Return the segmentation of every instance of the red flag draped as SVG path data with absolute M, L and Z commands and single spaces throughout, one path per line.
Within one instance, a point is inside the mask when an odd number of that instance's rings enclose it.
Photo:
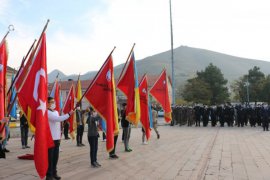
M 91 84 L 85 94 L 85 97 L 89 102 L 92 106 L 100 115 L 106 122 L 106 140 L 107 138 L 106 145 L 107 151 L 110 152 L 114 147 L 114 135 L 118 134 L 118 119 L 116 101 L 116 97 L 114 80 L 113 61 L 111 54 L 100 69 L 96 77 Z
M 126 112 L 127 120 L 132 123 L 132 124 L 137 125 L 140 118 L 140 114 L 139 101 L 139 92 L 138 87 L 137 74 L 135 66 L 135 62 L 134 53 L 132 53 L 128 62 L 128 65 L 125 71 L 125 72 L 119 81 L 117 85 L 117 88 L 123 92 L 127 98 L 127 105 Z
M 71 86 L 67 97 L 66 98 L 63 108 L 63 113 L 66 114 L 70 112 L 70 111 L 74 109 L 75 101 L 74 88 L 72 83 L 72 86 Z M 66 121 L 68 121 L 70 125 L 69 126 L 69 131 L 71 135 L 71 136 L 74 140 L 74 133 L 73 135 L 74 129 L 73 125 L 74 123 L 74 117 L 75 113 L 74 115 L 70 116 L 68 120 Z
M 5 39 L 0 45 L 0 120 L 1 120 L 5 117 L 6 107 L 6 81 L 7 63 L 8 58 L 6 42 Z M 0 132 L 2 135 L 3 140 L 5 137 L 5 125 L 4 123 L 0 123 Z
M 18 73 L 19 73 L 14 83 L 15 87 L 17 92 L 21 92 L 20 91 L 22 87 L 22 86 L 26 80 L 26 76 L 27 77 L 32 65 L 32 60 L 34 56 L 34 50 L 32 50 L 32 51 L 26 63 L 27 64 L 23 64 L 22 67 Z M 28 104 L 26 100 L 25 102 L 23 95 L 22 97 L 20 93 L 17 93 L 17 98 L 19 106 L 20 104 L 21 109 L 27 118 L 28 124 L 29 124 L 29 128 L 33 134 L 35 131 L 35 127 L 31 124 L 30 120 L 31 116 L 31 108 L 28 107 Z
M 145 132 L 147 140 L 149 140 L 150 136 L 150 124 L 149 115 L 148 98 L 148 84 L 146 75 L 144 75 L 140 83 L 139 90 L 140 96 L 140 100 L 141 116 L 141 120 L 142 126 Z
M 153 86 L 150 90 L 150 94 L 160 103 L 164 111 L 164 117 L 166 122 L 170 122 L 172 118 L 171 119 L 171 114 L 172 110 L 171 109 L 171 105 L 169 100 L 168 83 L 168 82 L 166 74 L 166 70 L 164 69 L 159 77 Z
M 47 107 L 47 96 L 48 92 L 47 85 L 48 81 L 47 80 L 46 47 L 46 37 L 45 32 L 42 36 L 42 39 L 37 52 L 30 67 L 29 72 L 25 79 L 24 83 L 21 87 L 20 91 L 18 93 L 23 101 L 30 109 L 29 114 L 30 112 L 30 120 L 36 129 L 35 133 L 34 156 L 35 166 L 40 178 L 44 178 L 46 174 L 48 166 L 48 148 L 53 147 L 53 142 L 51 134 L 48 120 Z

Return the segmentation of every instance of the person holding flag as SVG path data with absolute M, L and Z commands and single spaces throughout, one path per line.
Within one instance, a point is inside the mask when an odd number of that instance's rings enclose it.
M 99 136 L 97 124 L 101 118 L 98 115 L 96 111 L 92 108 L 91 108 L 86 111 L 89 111 L 87 120 L 88 128 L 88 140 L 90 147 L 90 156 L 91 166 L 94 168 L 101 167 L 101 166 L 97 161 L 98 142 L 98 140 Z
M 127 98 L 126 106 L 123 112 L 122 114 L 121 112 L 122 120 L 121 122 L 122 124 L 124 136 L 125 150 L 127 152 L 131 152 L 132 150 L 129 146 L 129 140 L 131 132 L 131 123 L 137 127 L 139 121 L 141 117 L 139 88 L 138 77 L 135 59 L 134 51 L 133 51 L 135 44 L 134 44 L 132 48 L 125 64 L 119 77 L 119 81 L 118 82 L 117 87 Z M 122 116 L 126 116 L 125 118 Z
M 51 134 L 54 142 L 54 147 L 48 149 L 48 168 L 46 176 L 46 179 L 50 180 L 53 179 L 61 179 L 61 178 L 57 173 L 57 166 L 59 155 L 59 150 L 61 135 L 61 127 L 60 122 L 62 122 L 69 118 L 74 112 L 72 109 L 68 114 L 67 114 L 60 116 L 59 117 L 59 112 L 55 110 L 56 106 L 54 98 L 50 97 L 48 97 L 48 117 Z
M 21 110 L 19 113 L 20 117 L 20 121 L 21 137 L 22 149 L 29 148 L 31 147 L 27 145 L 28 140 L 28 136 L 29 128 L 28 122 L 25 116 Z
M 131 129 L 131 125 L 129 121 L 126 118 L 126 108 L 127 104 L 125 103 L 122 104 L 123 108 L 121 111 L 121 125 L 123 129 L 124 138 L 124 142 L 125 152 L 131 152 L 132 150 L 129 146 L 129 142 Z
M 84 116 L 86 111 L 82 110 L 81 111 L 81 106 L 78 106 L 76 109 L 76 114 L 77 130 L 77 134 L 76 138 L 77 142 L 77 146 L 80 147 L 85 146 L 82 142 L 84 130 L 85 123 L 84 120 Z

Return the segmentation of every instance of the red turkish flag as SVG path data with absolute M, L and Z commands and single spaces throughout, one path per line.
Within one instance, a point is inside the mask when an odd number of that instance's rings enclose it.
M 8 58 L 6 42 L 5 39 L 0 45 L 0 120 L 1 120 L 5 117 L 6 103 L 6 80 L 7 62 Z M 5 137 L 5 125 L 4 123 L 0 123 L 0 133 L 2 134 L 3 140 Z
M 18 93 L 23 101 L 30 109 L 30 114 L 27 116 L 30 117 L 30 121 L 36 129 L 35 134 L 34 154 L 34 158 L 35 166 L 40 178 L 44 178 L 46 174 L 48 166 L 48 149 L 54 146 L 51 134 L 48 120 L 47 105 L 47 98 L 48 92 L 47 85 L 48 81 L 47 80 L 46 47 L 46 37 L 45 32 L 42 36 L 42 39 L 34 58 L 28 74 Z
M 140 99 L 141 117 L 141 123 L 146 135 L 147 140 L 149 140 L 150 136 L 150 122 L 149 115 L 148 98 L 148 86 L 147 77 L 148 76 L 144 75 L 140 83 L 139 87 Z
M 63 108 L 63 113 L 66 114 L 70 112 L 70 111 L 74 109 L 75 101 L 74 88 L 72 83 L 72 86 L 71 86 L 67 97 L 66 98 Z M 74 138 L 73 134 L 72 134 L 74 130 L 73 124 L 74 122 L 74 118 L 75 112 L 74 115 L 70 116 L 68 120 L 70 125 L 69 126 L 69 131 L 71 135 L 72 138 Z
M 166 122 L 170 122 L 172 118 L 171 115 L 172 110 L 171 109 L 171 104 L 169 100 L 168 83 L 167 77 L 166 74 L 166 70 L 164 69 L 159 77 L 153 86 L 150 90 L 150 94 L 160 103 L 164 111 L 164 117 Z
M 28 59 L 27 63 L 23 65 L 21 69 L 18 73 L 19 73 L 14 83 L 16 90 L 16 92 L 21 92 L 20 91 L 20 90 L 25 81 L 30 69 L 32 64 L 32 60 L 34 55 L 34 49 L 31 53 L 31 54 Z M 18 102 L 24 113 L 27 117 L 28 105 L 27 107 L 27 102 L 25 102 L 19 93 L 17 93 Z M 33 131 L 32 127 L 31 123 L 30 125 L 30 129 L 32 129 Z M 32 122 L 28 122 L 30 123 Z
M 114 147 L 114 135 L 117 135 L 119 130 L 118 124 L 118 120 L 116 100 L 116 95 L 114 79 L 113 62 L 111 54 L 100 69 L 96 77 L 90 85 L 86 93 L 85 92 L 85 97 L 89 102 L 92 106 L 106 122 L 106 139 L 107 139 L 106 143 L 107 151 L 110 152 Z

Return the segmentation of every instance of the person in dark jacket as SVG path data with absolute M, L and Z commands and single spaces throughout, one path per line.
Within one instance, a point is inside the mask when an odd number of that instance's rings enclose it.
M 29 148 L 31 147 L 27 145 L 28 143 L 27 144 L 28 140 L 28 128 L 29 130 L 28 122 L 25 116 L 22 111 L 19 112 L 20 116 L 20 123 L 21 137 L 22 149 Z
M 264 105 L 264 106 L 261 110 L 262 123 L 263 127 L 263 131 L 268 131 L 269 129 L 269 109 L 267 105 Z
M 91 166 L 94 168 L 96 168 L 101 166 L 97 161 L 98 142 L 98 138 L 99 136 L 97 124 L 100 118 L 95 110 L 91 108 L 92 109 L 88 109 L 89 112 L 88 113 L 87 124 L 88 122 L 88 140 L 90 147 L 90 154 Z
M 118 138 L 118 134 L 116 135 L 114 135 L 114 146 L 113 150 L 109 153 L 109 157 L 112 159 L 118 159 L 119 157 L 120 156 L 116 155 L 116 151 L 115 153 Z M 117 107 L 118 120 L 118 124 L 120 120 L 119 113 L 119 109 Z
M 127 120 L 126 119 L 126 103 L 124 103 L 122 104 L 123 108 L 121 111 L 121 125 L 123 129 L 124 139 L 124 144 L 126 153 L 127 152 L 131 152 L 132 150 L 129 146 L 129 142 L 131 130 L 131 126 L 129 121 Z
M 84 119 L 84 111 L 82 111 L 80 106 L 78 106 L 75 112 L 76 112 L 76 116 L 77 128 L 77 137 L 76 135 L 77 145 L 78 147 L 85 146 L 82 142 L 84 129 L 85 124 Z

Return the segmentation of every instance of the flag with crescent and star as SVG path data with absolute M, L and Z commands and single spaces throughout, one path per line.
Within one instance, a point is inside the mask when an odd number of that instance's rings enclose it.
M 45 177 L 47 172 L 48 164 L 48 149 L 54 146 L 51 134 L 48 120 L 47 105 L 47 100 L 48 90 L 47 86 L 48 82 L 47 74 L 46 41 L 46 37 L 45 33 L 43 33 L 41 41 L 39 45 L 36 53 L 33 60 L 27 76 L 18 93 L 24 102 L 30 110 L 30 121 L 35 128 L 34 156 L 34 160 L 36 169 L 41 179 Z

